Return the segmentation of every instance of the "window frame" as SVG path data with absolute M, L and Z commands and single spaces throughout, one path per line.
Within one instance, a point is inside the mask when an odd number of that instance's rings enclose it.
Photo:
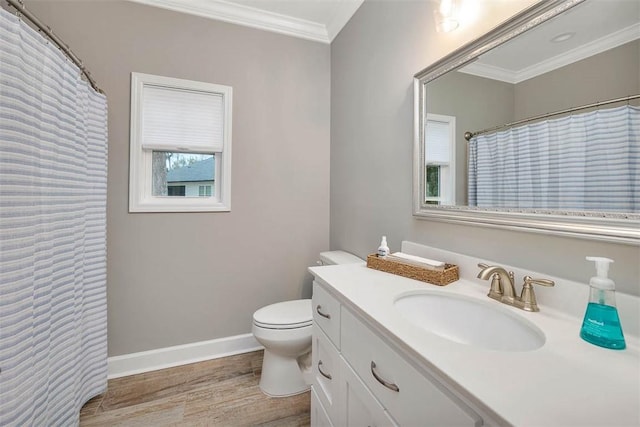
M 132 72 L 131 77 L 131 109 L 130 144 L 129 212 L 227 212 L 231 210 L 232 107 L 232 87 L 223 85 Z M 152 151 L 142 149 L 142 136 L 143 90 L 146 85 L 176 89 L 219 94 L 223 96 L 223 147 L 221 152 L 212 152 L 215 156 L 215 181 L 212 190 L 216 197 L 193 197 L 153 196 L 152 189 Z M 177 145 L 172 152 L 186 152 Z

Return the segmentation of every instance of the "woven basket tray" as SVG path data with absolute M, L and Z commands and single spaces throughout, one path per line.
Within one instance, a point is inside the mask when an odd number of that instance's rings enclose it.
M 434 270 L 420 267 L 396 261 L 392 261 L 380 258 L 375 253 L 367 256 L 367 267 L 378 270 L 425 282 L 441 286 L 444 286 L 456 281 L 459 279 L 459 269 L 457 265 L 445 264 L 444 270 Z

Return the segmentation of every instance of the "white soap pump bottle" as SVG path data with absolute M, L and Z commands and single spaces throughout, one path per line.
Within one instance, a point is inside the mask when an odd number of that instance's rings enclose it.
M 626 346 L 620 322 L 615 299 L 615 283 L 608 276 L 609 264 L 613 262 L 611 259 L 599 257 L 586 257 L 587 260 L 594 261 L 596 265 L 597 275 L 590 279 L 590 296 L 588 305 L 585 314 L 580 334 L 581 338 L 586 341 L 604 348 L 623 350 Z
M 383 257 L 389 255 L 389 248 L 387 244 L 386 236 L 382 236 L 382 239 L 380 245 L 378 249 L 377 254 L 379 257 Z

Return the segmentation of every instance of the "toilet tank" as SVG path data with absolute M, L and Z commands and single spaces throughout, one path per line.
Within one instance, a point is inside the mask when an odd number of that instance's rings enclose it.
M 322 265 L 351 264 L 359 264 L 364 263 L 364 260 L 354 255 L 344 251 L 339 250 L 335 251 L 328 251 L 320 253 L 320 259 L 319 264 Z

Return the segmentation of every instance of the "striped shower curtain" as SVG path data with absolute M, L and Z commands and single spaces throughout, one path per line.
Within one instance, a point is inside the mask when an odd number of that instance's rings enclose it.
M 582 211 L 589 210 L 640 213 L 640 109 L 629 105 L 573 115 L 474 137 L 469 143 L 468 184 L 470 206 L 485 207 L 553 209 Z
M 57 426 L 76 425 L 83 402 L 106 389 L 106 206 L 107 106 L 105 97 L 93 91 L 80 77 L 79 71 L 60 51 L 7 11 L 0 9 L 0 426 Z

